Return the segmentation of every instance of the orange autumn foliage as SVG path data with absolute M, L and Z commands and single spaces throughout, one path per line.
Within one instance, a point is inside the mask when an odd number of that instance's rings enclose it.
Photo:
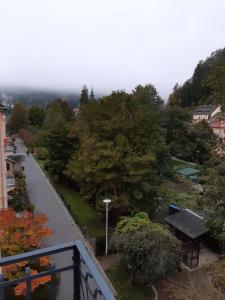
M 14 255 L 20 253 L 26 252 L 39 247 L 42 240 L 52 234 L 52 231 L 48 228 L 43 226 L 48 220 L 45 215 L 34 215 L 30 212 L 24 211 L 19 218 L 13 210 L 14 209 L 9 209 L 0 211 L 0 246 L 2 253 L 6 256 Z
M 30 251 L 39 248 L 41 241 L 51 235 L 52 231 L 48 228 L 44 226 L 48 219 L 45 215 L 34 215 L 30 212 L 24 211 L 21 215 L 17 216 L 13 209 L 9 209 L 0 211 L 0 246 L 3 256 L 9 256 Z M 24 274 L 24 268 L 32 262 L 26 261 L 20 262 L 3 267 L 3 272 L 6 278 L 10 279 L 15 278 L 21 277 L 21 274 Z M 50 280 L 50 276 L 46 276 L 38 279 L 32 280 L 32 291 L 36 289 L 40 285 L 44 284 Z M 36 262 L 36 265 L 40 268 L 46 267 L 50 265 L 50 257 L 47 256 L 39 258 Z M 14 291 L 16 295 L 24 295 L 26 288 L 26 283 L 22 283 L 17 285 Z M 37 274 L 39 271 L 32 269 L 30 274 Z
M 38 287 L 52 280 L 50 275 L 48 276 L 43 276 L 45 277 L 35 279 L 31 281 L 31 288 L 32 292 Z M 17 285 L 14 289 L 14 291 L 15 295 L 19 296 L 21 295 L 25 295 L 26 291 L 26 282 L 22 282 L 22 283 Z M 37 274 L 39 273 L 35 270 L 31 269 L 31 275 Z

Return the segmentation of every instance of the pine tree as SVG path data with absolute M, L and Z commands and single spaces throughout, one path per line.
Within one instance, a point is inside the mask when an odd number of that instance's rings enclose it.
M 82 106 L 88 103 L 89 101 L 89 97 L 88 90 L 86 85 L 84 85 L 81 91 L 80 100 L 80 106 Z

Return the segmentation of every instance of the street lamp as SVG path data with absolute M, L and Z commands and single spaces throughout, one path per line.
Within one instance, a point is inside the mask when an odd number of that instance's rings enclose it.
M 108 251 L 108 206 L 111 201 L 110 199 L 106 199 L 102 201 L 105 203 L 106 207 L 106 237 L 105 250 L 105 254 L 107 257 Z

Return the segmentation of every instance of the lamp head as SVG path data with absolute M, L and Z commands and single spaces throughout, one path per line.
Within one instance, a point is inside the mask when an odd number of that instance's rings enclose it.
M 106 204 L 110 203 L 112 201 L 109 199 L 105 199 L 102 201 Z

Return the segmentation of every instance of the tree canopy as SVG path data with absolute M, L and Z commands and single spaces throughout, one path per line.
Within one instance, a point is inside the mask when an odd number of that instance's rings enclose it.
M 160 162 L 164 161 L 167 153 L 160 120 L 161 108 L 161 102 L 155 89 L 147 87 L 143 87 L 139 86 L 133 94 L 128 94 L 122 91 L 113 92 L 111 96 L 105 97 L 97 102 L 91 102 L 84 106 L 76 120 L 72 132 L 79 140 L 80 145 L 73 155 L 67 166 L 66 174 L 79 184 L 82 196 L 92 202 L 95 207 L 101 209 L 102 207 L 102 199 L 105 197 L 112 197 L 112 206 L 120 216 L 124 209 L 139 210 L 141 207 L 150 212 L 155 210 L 156 202 L 155 200 L 160 182 L 159 171 L 159 166 Z
M 110 242 L 111 248 L 122 254 L 131 275 L 131 281 L 136 280 L 146 283 L 153 282 L 162 278 L 177 270 L 180 261 L 179 246 L 178 240 L 164 227 L 156 223 L 152 223 L 144 212 L 140 212 L 133 217 L 125 217 L 118 223 Z
M 45 115 L 45 110 L 44 112 L 43 108 L 36 106 L 32 106 L 29 110 L 28 115 L 29 113 L 29 124 L 36 127 L 41 127 L 44 121 Z
M 182 85 L 180 86 L 176 85 L 172 93 L 169 98 L 169 105 L 180 105 L 184 107 L 199 105 L 204 103 L 205 104 L 222 104 L 223 107 L 225 107 L 225 87 L 224 83 L 225 79 L 225 47 L 224 49 L 220 49 L 214 52 L 204 61 L 200 61 L 196 67 L 193 76 Z
M 11 133 L 16 133 L 22 128 L 27 128 L 28 124 L 28 113 L 26 108 L 22 103 L 18 102 L 16 102 L 10 115 L 7 125 L 8 128 Z

